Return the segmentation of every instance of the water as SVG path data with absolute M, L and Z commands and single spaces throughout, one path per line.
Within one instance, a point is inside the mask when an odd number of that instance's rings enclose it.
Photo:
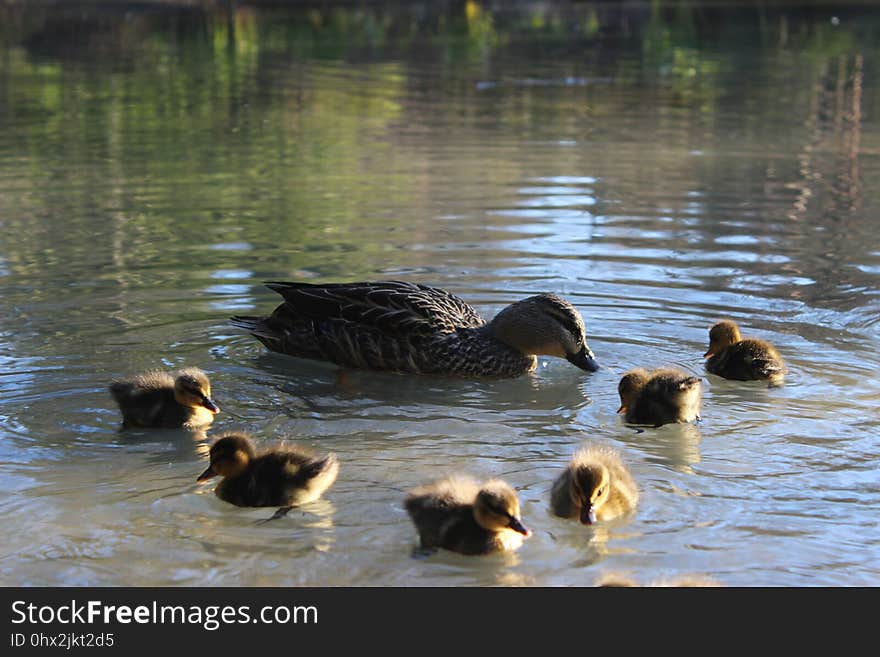
M 878 365 L 880 250 L 877 228 L 880 133 L 875 9 L 699 8 L 665 11 L 656 4 L 617 6 L 511 3 L 493 13 L 471 1 L 462 5 L 343 8 L 210 8 L 114 4 L 49 10 L 38 4 L 3 8 L 0 83 L 0 514 L 4 528 L 0 582 L 14 585 L 592 585 L 603 573 L 624 572 L 643 582 L 698 572 L 728 586 L 876 585 L 880 582 Z M 588 375 L 560 360 L 543 358 L 535 374 L 508 381 L 475 381 L 349 372 L 273 354 L 226 322 L 232 314 L 268 314 L 280 299 L 261 285 L 266 280 L 340 281 L 403 278 L 448 288 L 490 317 L 508 303 L 543 290 L 562 294 L 580 309 L 602 370 Z M 706 377 L 702 422 L 636 432 L 617 417 L 616 382 L 627 367 L 673 365 L 701 374 L 711 322 L 725 315 L 778 346 L 791 371 L 783 389 Z M 286 439 L 340 455 L 341 476 L 325 498 L 268 525 L 254 525 L 272 509 L 237 509 L 196 482 L 213 434 L 235 428 L 249 430 L 265 445 Z M 532 536 L 516 554 L 471 558 L 445 553 L 414 559 L 415 532 L 400 504 L 407 488 L 458 471 L 505 478 L 518 489 Z M 105 387 L 114 376 L 186 364 L 209 371 L 222 412 L 206 436 L 170 431 L 117 432 L 120 417 Z M 551 482 L 585 438 L 619 447 L 643 492 L 633 517 L 591 529 L 554 518 L 547 511 Z

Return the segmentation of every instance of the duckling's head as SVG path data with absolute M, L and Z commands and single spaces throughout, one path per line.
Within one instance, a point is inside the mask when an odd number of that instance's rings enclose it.
M 564 358 L 581 369 L 595 372 L 599 367 L 586 341 L 584 323 L 580 314 L 572 304 L 553 294 L 540 294 L 512 304 L 498 313 L 489 325 L 491 332 L 497 339 L 527 355 L 548 355 Z
M 477 495 L 474 505 L 474 516 L 477 523 L 484 528 L 491 531 L 501 531 L 505 529 L 510 529 L 527 537 L 531 535 L 531 531 L 524 527 L 521 522 L 519 501 L 516 493 L 511 486 L 501 480 L 491 480 L 482 486 Z
M 648 381 L 650 376 L 647 370 L 641 368 L 637 368 L 626 373 L 621 379 L 618 386 L 618 390 L 621 402 L 618 413 L 626 413 L 628 409 L 632 407 L 636 398 Z
M 580 510 L 579 518 L 582 524 L 594 524 L 597 518 L 596 512 L 608 499 L 610 492 L 610 475 L 608 469 L 600 463 L 578 464 L 574 469 L 570 482 L 570 492 L 573 502 Z
M 178 371 L 174 385 L 174 395 L 177 402 L 184 406 L 196 408 L 203 407 L 215 414 L 219 412 L 220 408 L 211 398 L 211 389 L 209 380 L 206 374 L 197 368 L 186 368 Z
M 203 481 L 218 475 L 225 477 L 236 477 L 246 470 L 251 461 L 256 455 L 252 442 L 245 434 L 228 434 L 219 438 L 212 446 L 210 450 L 210 465 L 196 480 Z
M 709 332 L 710 340 L 710 344 L 708 349 L 704 355 L 704 358 L 712 356 L 721 352 L 728 347 L 741 341 L 740 331 L 736 323 L 730 320 L 723 320 L 712 326 Z

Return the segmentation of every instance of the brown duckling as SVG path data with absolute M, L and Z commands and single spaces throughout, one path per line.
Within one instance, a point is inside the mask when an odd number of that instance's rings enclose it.
M 524 538 L 531 535 L 531 531 L 525 528 L 521 521 L 519 500 L 513 488 L 501 480 L 493 479 L 481 485 L 472 479 L 464 477 L 452 477 L 408 491 L 404 506 L 419 532 L 422 549 L 442 548 L 467 555 L 480 555 L 498 551 L 514 550 L 520 547 Z
M 198 368 L 183 368 L 174 375 L 161 371 L 153 371 L 127 378 L 114 380 L 109 388 L 123 415 L 122 429 L 133 427 L 171 428 L 194 428 L 210 424 L 220 409 L 211 398 L 211 387 L 207 375 Z
M 621 405 L 617 412 L 624 413 L 627 423 L 658 426 L 669 423 L 684 423 L 700 419 L 701 389 L 701 379 L 674 368 L 662 368 L 649 372 L 641 367 L 626 373 L 619 382 L 618 389 Z
M 565 518 L 578 518 L 582 524 L 592 524 L 598 521 L 608 521 L 632 511 L 636 506 L 639 496 L 636 484 L 617 451 L 609 447 L 596 444 L 587 444 L 577 451 L 566 468 L 553 484 L 551 492 L 551 509 L 555 515 Z
M 258 453 L 253 444 L 251 437 L 242 433 L 227 433 L 218 438 L 210 450 L 210 465 L 197 479 L 198 483 L 219 475 L 224 478 L 216 487 L 215 494 L 225 501 L 243 507 L 279 506 L 274 518 L 284 516 L 291 508 L 316 500 L 335 482 L 339 468 L 337 457 L 332 453 L 319 458 L 307 449 L 295 446 L 277 447 Z
M 738 380 L 768 380 L 771 385 L 780 385 L 783 381 L 786 369 L 781 357 L 773 345 L 766 341 L 750 338 L 742 338 L 738 325 L 730 320 L 723 320 L 712 326 L 709 333 L 710 339 L 709 347 L 705 354 L 707 371 L 727 379 Z

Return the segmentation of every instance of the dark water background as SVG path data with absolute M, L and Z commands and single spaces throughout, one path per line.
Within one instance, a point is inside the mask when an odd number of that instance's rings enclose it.
M 876 585 L 880 583 L 878 363 L 880 313 L 879 11 L 867 5 L 461 2 L 382 4 L 41 2 L 0 5 L 0 516 L 4 529 L 0 582 L 29 585 L 588 585 L 611 570 L 645 581 L 700 572 L 728 585 Z M 261 285 L 264 280 L 340 281 L 400 277 L 448 288 L 489 316 L 510 302 L 541 291 L 557 291 L 580 308 L 602 370 L 591 375 L 549 358 L 535 374 L 511 381 L 481 382 L 350 372 L 275 355 L 227 324 L 229 315 L 268 313 L 280 299 Z M 783 389 L 706 377 L 702 423 L 636 432 L 617 417 L 616 380 L 628 367 L 672 364 L 701 374 L 709 324 L 726 315 L 740 322 L 745 332 L 775 342 L 792 370 Z M 266 445 L 285 438 L 340 455 L 340 478 L 324 499 L 269 525 L 254 525 L 267 511 L 236 509 L 196 483 L 212 433 L 247 428 Z M 446 554 L 413 560 L 415 533 L 400 505 L 406 488 L 454 471 L 505 478 L 520 491 L 525 522 L 536 532 L 516 554 L 475 559 Z M 222 412 L 206 437 L 170 432 L 118 433 L 119 416 L 105 388 L 114 375 L 187 364 L 209 371 Z M 589 437 L 617 446 L 631 466 L 643 494 L 635 516 L 591 529 L 553 518 L 546 509 L 551 482 L 579 443 Z

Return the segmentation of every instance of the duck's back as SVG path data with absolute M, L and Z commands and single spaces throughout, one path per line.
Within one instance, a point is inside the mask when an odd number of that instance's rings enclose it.
M 773 346 L 766 341 L 755 339 L 743 339 L 708 359 L 705 366 L 708 372 L 733 380 L 752 380 L 767 379 L 771 381 L 781 381 L 785 373 L 785 367 L 781 357 Z
M 694 421 L 699 415 L 701 378 L 673 369 L 662 369 L 654 371 L 627 414 L 627 423 L 659 425 L 670 423 Z
M 179 404 L 174 397 L 174 378 L 165 372 L 151 372 L 130 378 L 113 381 L 109 388 L 123 415 L 123 427 L 147 427 L 170 428 L 182 426 L 191 417 L 191 410 Z
M 295 506 L 309 502 L 315 499 L 334 482 L 338 471 L 338 463 L 334 454 L 315 459 L 311 454 L 294 450 L 274 450 L 255 457 L 246 471 L 238 477 L 226 478 L 214 489 L 219 498 L 239 506 L 259 507 L 266 506 Z

